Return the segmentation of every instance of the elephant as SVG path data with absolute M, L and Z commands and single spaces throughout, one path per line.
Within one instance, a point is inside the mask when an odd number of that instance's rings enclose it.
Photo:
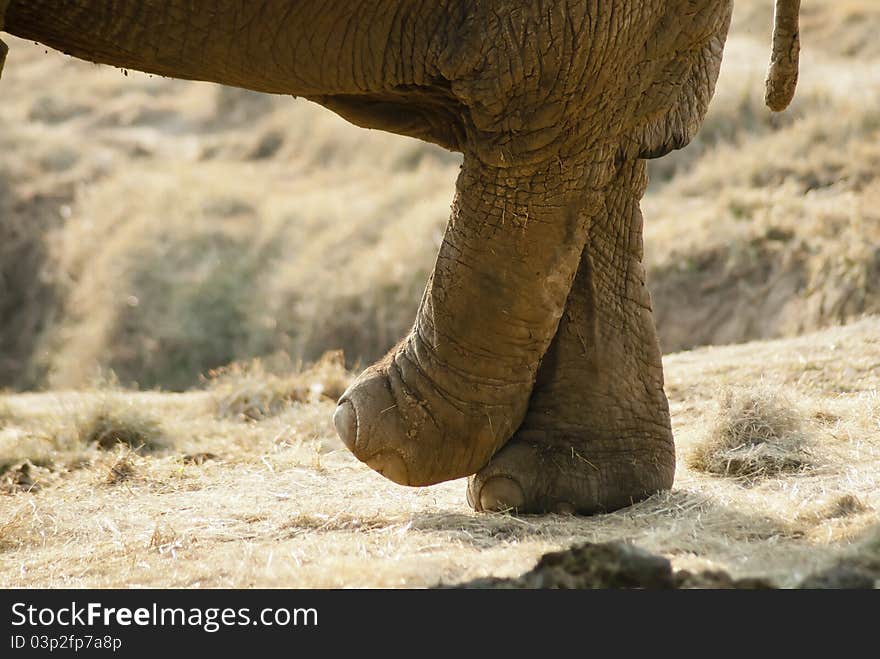
M 646 187 L 646 161 L 686 146 L 700 127 L 715 89 L 734 0 L 385 0 L 215 0 L 0 0 L 0 29 L 83 59 L 172 77 L 201 80 L 312 100 L 360 126 L 411 136 L 464 154 L 450 218 L 411 332 L 380 361 L 366 369 L 341 396 L 332 419 L 341 439 L 357 458 L 395 483 L 419 487 L 468 476 L 467 499 L 476 511 L 590 514 L 616 510 L 673 486 L 675 453 L 659 347 L 643 264 L 641 199 Z M 799 0 L 776 0 L 775 27 L 765 101 L 778 112 L 791 102 L 797 80 Z

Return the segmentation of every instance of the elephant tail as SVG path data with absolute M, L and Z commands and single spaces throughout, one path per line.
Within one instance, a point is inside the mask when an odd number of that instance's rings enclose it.
M 776 0 L 772 49 L 770 66 L 766 82 L 765 103 L 773 112 L 780 112 L 786 109 L 793 99 L 798 79 L 800 45 L 799 26 L 799 18 L 800 0 Z

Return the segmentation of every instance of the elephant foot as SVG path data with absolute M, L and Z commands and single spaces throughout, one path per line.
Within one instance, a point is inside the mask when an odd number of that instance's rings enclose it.
M 596 442 L 588 437 L 530 437 L 517 435 L 478 473 L 469 479 L 467 493 L 468 502 L 475 511 L 493 512 L 508 511 L 524 514 L 558 513 L 587 515 L 611 511 L 631 505 L 657 492 L 672 487 L 675 463 L 671 439 L 663 451 L 653 441 L 621 440 Z
M 675 454 L 667 401 L 664 393 L 661 358 L 641 261 L 641 214 L 637 205 L 644 186 L 643 164 L 636 163 L 622 171 L 607 193 L 606 212 L 595 220 L 553 342 L 542 360 L 525 420 L 507 444 L 469 481 L 468 500 L 476 511 L 511 510 L 522 513 L 550 512 L 590 514 L 622 508 L 673 485 Z
M 356 457 L 387 478 L 401 485 L 421 486 L 472 474 L 485 464 L 514 430 L 513 419 L 522 417 L 533 383 L 505 384 L 486 382 L 463 373 L 456 373 L 459 382 L 452 382 L 449 373 L 442 385 L 426 374 L 435 358 L 416 334 L 407 338 L 379 362 L 360 375 L 339 400 L 333 419 L 338 435 Z M 470 401 L 460 394 L 451 393 L 453 389 L 471 396 Z

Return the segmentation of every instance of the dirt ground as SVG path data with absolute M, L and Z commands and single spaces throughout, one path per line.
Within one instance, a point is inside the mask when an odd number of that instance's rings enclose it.
M 0 496 L 0 585 L 8 587 L 159 586 L 208 587 L 419 587 L 460 583 L 486 577 L 514 577 L 531 569 L 542 554 L 585 542 L 625 541 L 670 558 L 676 571 L 727 570 L 734 578 L 759 577 L 788 588 L 844 558 L 878 551 L 880 495 L 880 318 L 869 318 L 851 325 L 791 339 L 703 349 L 668 356 L 665 362 L 679 457 L 675 488 L 625 510 L 596 517 L 477 515 L 466 507 L 462 480 L 419 490 L 395 486 L 360 464 L 341 446 L 330 428 L 332 387 L 339 386 L 339 371 L 314 371 L 299 377 L 297 393 L 276 406 L 264 379 L 233 373 L 221 384 L 185 394 L 135 393 L 111 389 L 66 393 L 9 394 L 0 399 L 0 447 L 7 495 Z M 697 449 L 714 438 L 725 421 L 718 408 L 732 391 L 783 395 L 798 422 L 803 460 L 795 467 L 747 476 L 702 472 L 688 465 Z M 116 435 L 128 443 L 101 442 Z

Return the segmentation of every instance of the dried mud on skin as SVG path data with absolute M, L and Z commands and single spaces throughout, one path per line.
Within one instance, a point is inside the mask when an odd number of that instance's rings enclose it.
M 567 550 L 545 554 L 533 569 L 516 578 L 483 578 L 450 587 L 466 589 L 734 589 L 754 590 L 777 589 L 777 585 L 763 578 L 735 579 L 722 570 L 693 573 L 686 570 L 674 571 L 668 559 L 624 542 L 611 542 L 598 544 L 588 543 L 575 546 Z M 809 576 L 800 583 L 799 588 L 818 589 L 870 589 L 880 587 L 880 557 L 870 560 L 846 559 L 833 567 Z

